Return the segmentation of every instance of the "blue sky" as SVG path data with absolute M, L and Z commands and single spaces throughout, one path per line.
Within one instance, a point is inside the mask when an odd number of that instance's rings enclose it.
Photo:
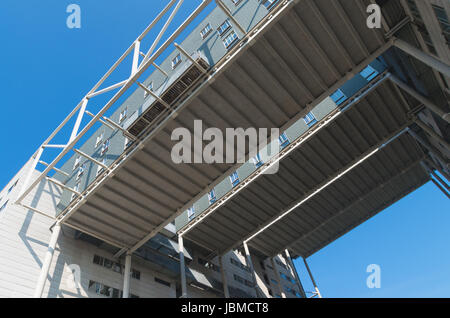
M 153 0 L 102 1 L 76 0 L 69 1 L 57 0 L 33 1 L 1 0 L 0 5 L 0 36 L 3 44 L 0 51 L 2 110 L 3 120 L 0 126 L 0 166 L 0 188 L 4 187 L 30 157 L 39 146 L 141 32 L 167 1 Z M 432 184 L 428 184 L 311 257 L 309 262 L 323 295 L 327 297 L 442 297 L 450 296 L 450 262 L 448 226 L 450 222 L 450 203 Z M 366 266 L 373 263 L 381 266 L 382 289 L 371 290 L 366 287 Z M 66 7 L 73 2 L 81 6 L 82 29 L 69 29 L 66 25 Z M 175 22 L 179 23 L 201 0 L 187 0 Z M 307 290 L 312 290 L 302 264 L 298 262 L 300 274 Z M 114 79 L 123 80 L 128 69 L 120 69 Z

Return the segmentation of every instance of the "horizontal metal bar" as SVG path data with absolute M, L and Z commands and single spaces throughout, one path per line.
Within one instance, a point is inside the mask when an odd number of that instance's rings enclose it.
M 78 195 L 79 197 L 80 193 L 79 192 L 69 187 L 58 181 L 54 179 L 49 177 L 45 177 L 48 181 L 53 183 L 58 186 L 69 191 Z
M 67 146 L 65 145 L 44 145 L 41 147 L 46 148 L 64 148 Z
M 53 167 L 53 170 L 67 177 L 71 176 L 67 173 L 55 167 Z M 48 167 L 49 165 L 49 164 L 41 160 L 40 159 L 39 163 Z
M 86 154 L 79 150 L 74 148 L 73 151 L 78 154 L 82 156 L 91 161 L 100 166 L 106 170 L 109 170 L 108 166 L 107 166 L 99 161 Z
M 53 220 L 55 219 L 55 217 L 48 214 L 37 209 L 22 203 L 19 204 L 19 205 L 26 209 L 30 210 L 34 212 L 49 218 Z
M 137 82 L 138 86 L 148 93 L 150 95 L 153 97 L 162 104 L 168 109 L 172 108 L 171 107 L 168 103 L 163 100 L 157 95 L 152 91 L 146 87 L 141 83 Z
M 207 71 L 184 50 L 181 46 L 176 43 L 174 43 L 174 46 L 187 58 L 198 68 L 205 74 Z
M 247 35 L 245 34 L 247 33 L 239 23 L 233 16 L 228 8 L 223 4 L 221 0 L 217 0 L 215 1 L 217 5 L 217 6 L 221 8 L 224 12 L 230 19 L 240 31 L 243 35 Z
M 127 80 L 125 80 L 110 86 L 99 91 L 97 91 L 93 93 L 86 96 L 87 99 L 91 99 L 92 98 L 110 91 L 118 88 L 121 87 L 126 84 Z

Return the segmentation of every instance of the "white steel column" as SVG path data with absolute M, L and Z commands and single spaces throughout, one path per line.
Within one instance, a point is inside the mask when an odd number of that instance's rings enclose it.
M 246 241 L 244 241 L 243 244 L 246 256 L 246 264 L 249 268 L 251 272 L 253 278 L 254 286 L 257 299 L 259 296 L 259 294 L 257 282 L 256 275 L 250 253 L 249 254 L 249 249 Z
M 53 258 L 54 252 L 59 235 L 60 234 L 61 226 L 59 223 L 56 223 L 54 227 L 45 257 L 44 261 L 42 265 L 41 272 L 35 290 L 33 298 L 41 298 L 42 296 L 45 284 L 49 271 L 51 263 Z
M 181 298 L 187 298 L 187 291 L 186 276 L 186 272 L 184 254 L 184 245 L 183 238 L 180 234 L 178 237 L 179 253 L 180 263 L 180 267 L 181 283 L 182 293 Z
M 428 54 L 406 42 L 400 39 L 395 39 L 394 46 L 395 46 L 403 51 L 408 54 L 419 60 L 425 64 L 443 74 L 448 77 L 450 77 L 450 66 L 444 62 L 440 59 L 432 55 Z
M 274 258 L 270 258 L 271 264 L 277 280 L 280 294 L 282 298 L 286 298 L 286 295 L 282 287 L 280 273 L 277 268 L 275 263 Z
M 317 286 L 316 281 L 315 281 L 310 269 L 307 262 L 305 258 L 303 259 L 304 263 L 309 275 L 312 282 L 314 286 L 316 294 L 319 298 L 322 298 L 322 296 Z
M 289 252 L 287 248 L 285 251 L 285 252 L 287 260 L 290 266 L 291 267 L 296 280 L 299 291 L 302 296 L 302 297 L 306 298 L 306 295 L 303 286 L 302 287 L 301 281 L 294 263 L 293 262 Z
M 73 129 L 68 144 L 70 143 L 77 137 L 81 123 L 83 119 L 84 113 L 85 113 L 88 102 L 88 100 L 86 97 L 82 102 L 82 104 Z
M 226 298 L 230 298 L 228 284 L 226 274 L 226 270 L 225 270 L 222 258 L 222 256 L 219 256 L 219 265 L 221 269 L 221 274 L 223 286 L 224 292 L 224 297 Z
M 123 298 L 129 298 L 130 293 L 130 289 L 131 269 L 131 253 L 127 253 L 125 259 L 124 279 L 123 290 Z

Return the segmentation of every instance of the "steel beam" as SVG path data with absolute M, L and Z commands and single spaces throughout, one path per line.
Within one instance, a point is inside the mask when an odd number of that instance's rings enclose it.
M 259 292 L 258 288 L 257 279 L 253 264 L 249 250 L 247 242 L 244 241 L 243 244 L 244 249 L 246 257 L 246 264 L 249 268 L 251 272 L 255 290 L 256 295 L 257 299 L 259 296 Z
M 390 76 L 390 80 L 396 85 L 403 90 L 422 103 L 426 107 L 436 114 L 444 120 L 450 123 L 450 113 L 443 110 L 426 97 L 421 94 L 404 82 L 395 76 L 391 75 L 393 76 Z
M 40 274 L 34 293 L 34 298 L 42 298 L 43 293 L 45 285 L 53 257 L 59 235 L 61 230 L 61 224 L 56 224 L 53 228 L 53 230 L 44 260 L 42 266 Z
M 403 40 L 396 38 L 394 41 L 394 46 L 398 48 L 407 54 L 415 58 L 432 68 L 450 78 L 450 66 L 439 58 L 430 54 L 426 53 Z
M 123 298 L 129 298 L 130 296 L 130 290 L 131 270 L 131 254 L 129 253 L 127 253 L 125 257 L 124 279 L 123 286 Z
M 310 269 L 306 259 L 304 257 L 303 259 L 304 263 L 311 280 L 315 289 L 315 291 L 316 295 L 320 298 L 322 298 L 322 296 L 319 290 L 315 280 Z
M 229 290 L 228 285 L 227 277 L 225 268 L 223 262 L 222 256 L 220 254 L 218 257 L 219 260 L 219 264 L 221 271 L 222 285 L 223 283 L 224 297 L 226 298 L 230 298 Z
M 181 299 L 182 298 L 187 298 L 188 296 L 187 292 L 186 273 L 185 260 L 184 253 L 185 255 L 183 238 L 180 234 L 178 237 L 179 252 L 180 266 L 181 285 L 182 291 Z
M 288 250 L 287 248 L 285 251 L 286 257 L 295 277 L 297 285 L 298 286 L 300 295 L 304 298 L 306 298 L 306 295 L 297 270 Z

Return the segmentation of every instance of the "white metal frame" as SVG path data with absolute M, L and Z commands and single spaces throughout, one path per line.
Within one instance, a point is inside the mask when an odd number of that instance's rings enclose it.
M 105 114 L 116 102 L 141 76 L 152 64 L 157 70 L 162 71 L 154 62 L 173 42 L 185 29 L 213 0 L 202 0 L 202 2 L 165 42 L 155 51 L 162 37 L 165 33 L 182 4 L 184 0 L 171 0 L 143 32 L 113 65 L 93 88 L 84 96 L 80 102 L 50 135 L 38 149 L 32 157 L 34 159 L 32 165 L 19 194 L 16 204 L 21 205 L 26 196 L 52 171 L 61 172 L 56 166 L 71 150 L 77 152 L 73 149 L 78 142 L 98 121 L 114 130 L 120 130 L 129 138 L 133 138 L 116 123 L 104 116 Z M 133 51 L 133 59 L 131 69 L 131 74 L 129 78 L 106 88 L 99 90 L 100 87 Z M 166 14 L 175 4 L 177 3 L 162 29 L 141 62 L 139 60 L 141 43 L 154 27 Z M 91 113 L 86 109 L 90 99 L 116 89 L 120 89 L 101 109 L 96 115 Z M 50 143 L 54 138 L 68 123 L 76 115 L 75 123 L 68 141 L 67 145 L 52 145 Z M 46 148 L 58 148 L 62 150 L 51 163 L 45 163 L 40 160 Z M 44 164 L 46 167 L 42 173 L 31 183 L 32 174 L 39 163 Z M 85 114 L 87 114 L 93 118 L 83 127 L 80 127 Z M 104 165 L 89 157 L 88 159 L 99 165 Z M 69 187 L 63 186 L 68 190 L 74 192 Z M 78 198 L 82 195 L 77 192 Z M 62 223 L 62 218 L 57 221 Z

